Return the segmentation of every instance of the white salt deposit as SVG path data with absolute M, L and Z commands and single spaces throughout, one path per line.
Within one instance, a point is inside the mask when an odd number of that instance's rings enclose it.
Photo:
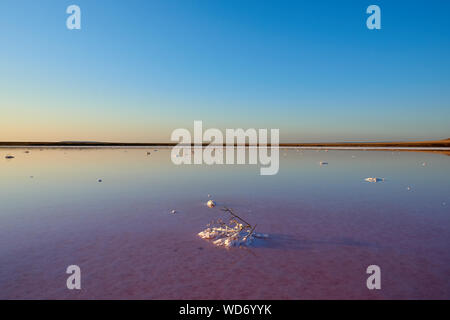
M 365 179 L 365 181 L 373 183 L 380 182 L 384 181 L 384 178 L 369 177 Z
M 222 228 L 219 227 L 215 228 L 208 228 L 198 234 L 201 238 L 209 240 L 213 240 L 213 244 L 220 246 L 228 247 L 239 246 L 248 246 L 253 240 L 253 236 L 246 232 L 238 231 L 238 229 L 232 228 Z
M 215 226 L 211 226 L 199 233 L 198 234 L 201 238 L 212 241 L 214 245 L 218 246 L 227 247 L 232 247 L 247 246 L 251 245 L 255 238 L 263 239 L 267 239 L 269 237 L 267 234 L 253 233 L 252 230 L 244 228 L 244 225 L 232 220 L 228 225 L 220 221 L 217 222 Z
M 207 202 L 207 206 L 210 208 L 212 208 L 216 206 L 216 204 L 214 200 L 210 200 Z
M 269 239 L 269 234 L 258 233 L 254 232 L 254 227 L 252 228 L 248 225 L 241 224 L 235 219 L 231 219 L 228 224 L 225 223 L 220 219 L 208 225 L 206 229 L 198 233 L 198 236 L 204 239 L 212 241 L 214 245 L 219 246 L 226 247 L 230 247 L 249 246 L 253 243 L 254 239 Z

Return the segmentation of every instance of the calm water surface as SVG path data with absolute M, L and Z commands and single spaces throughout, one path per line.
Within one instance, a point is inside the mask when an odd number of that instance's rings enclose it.
M 280 151 L 280 172 L 274 176 L 260 176 L 258 165 L 218 166 L 176 166 L 171 163 L 169 149 L 32 149 L 0 149 L 0 298 L 53 299 L 72 298 L 189 299 L 313 299 L 450 298 L 450 157 L 439 153 L 339 150 L 325 151 L 288 149 Z M 271 237 L 250 248 L 219 249 L 196 235 L 212 220 L 227 217 L 220 209 L 221 205 L 230 207 Z M 369 291 L 366 286 L 366 267 L 373 264 L 380 265 L 382 274 L 382 290 Z M 66 287 L 66 267 L 73 264 L 79 265 L 82 273 L 82 290 L 69 291 Z M 211 210 L 205 206 L 209 193 L 219 206 Z M 371 183 L 363 181 L 367 177 L 385 177 L 385 182 Z M 328 162 L 328 166 L 319 166 L 320 161 Z M 5 155 L 15 155 L 14 159 L 5 159 Z

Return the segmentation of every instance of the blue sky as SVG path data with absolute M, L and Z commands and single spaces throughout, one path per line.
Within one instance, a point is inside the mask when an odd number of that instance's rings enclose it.
M 305 141 L 406 140 L 450 138 L 450 1 L 325 1 L 187 0 L 169 1 L 43 0 L 39 1 L 1 0 L 0 7 L 0 140 L 31 141 L 85 140 L 153 142 L 168 141 L 173 130 L 182 127 L 192 130 L 194 120 L 203 120 L 205 128 L 279 128 L 282 142 Z M 72 4 L 80 6 L 82 13 L 82 30 L 66 29 L 66 7 Z M 381 7 L 382 30 L 368 30 L 366 8 L 373 3 Z

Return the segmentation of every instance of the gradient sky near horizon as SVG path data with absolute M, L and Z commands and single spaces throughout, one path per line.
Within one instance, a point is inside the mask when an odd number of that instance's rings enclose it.
M 178 127 L 193 130 L 193 120 L 203 120 L 204 128 L 280 128 L 281 142 L 322 141 L 372 141 L 438 139 L 450 136 L 450 1 L 374 1 L 194 0 L 127 1 L 85 0 L 1 0 L 0 5 L 0 141 L 84 141 L 169 142 L 171 132 Z M 66 8 L 72 4 L 80 5 L 82 13 L 82 30 L 66 29 Z M 368 30 L 366 9 L 371 3 L 381 6 L 382 30 Z

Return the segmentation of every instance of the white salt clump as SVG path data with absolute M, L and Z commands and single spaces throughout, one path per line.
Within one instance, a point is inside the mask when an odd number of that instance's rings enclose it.
M 210 208 L 212 208 L 216 206 L 216 204 L 214 200 L 210 200 L 207 202 L 207 206 Z
M 369 177 L 365 179 L 365 181 L 373 183 L 380 182 L 384 181 L 384 178 Z
M 248 246 L 253 242 L 254 238 L 265 239 L 269 237 L 267 234 L 260 234 L 254 232 L 256 225 L 252 226 L 247 222 L 234 213 L 232 209 L 225 207 L 221 210 L 229 213 L 232 216 L 227 224 L 220 219 L 209 224 L 208 224 L 206 229 L 198 233 L 198 236 L 204 239 L 211 240 L 217 246 L 231 247 L 234 246 Z M 216 205 L 213 200 L 209 200 L 207 204 L 211 207 Z
M 229 247 L 247 246 L 251 244 L 256 236 L 249 228 L 245 229 L 243 224 L 239 223 L 235 220 L 230 221 L 228 225 L 219 220 L 215 226 L 211 226 L 197 234 L 202 238 L 208 240 L 212 240 L 214 245 L 218 246 Z M 262 235 L 261 238 L 265 238 Z
M 176 210 L 171 210 L 171 214 L 175 214 L 176 212 Z

